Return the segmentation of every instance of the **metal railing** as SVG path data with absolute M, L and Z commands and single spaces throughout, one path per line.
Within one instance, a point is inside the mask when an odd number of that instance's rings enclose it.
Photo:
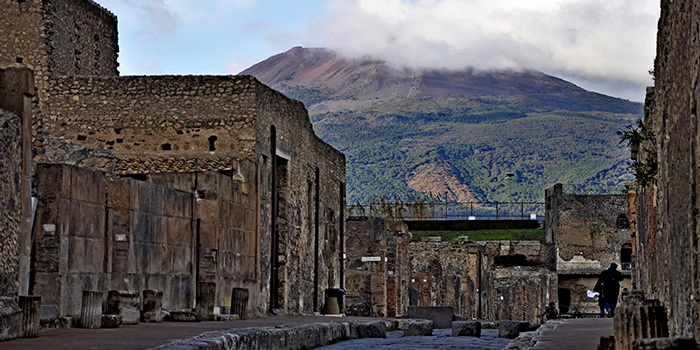
M 388 202 L 378 201 L 369 203 L 356 202 L 347 207 L 348 216 L 383 217 L 398 220 L 506 220 L 510 219 L 517 220 L 531 219 L 536 220 L 544 220 L 545 206 L 543 202 L 478 202 L 474 201 L 464 202 L 451 202 L 443 201 L 425 202 L 421 201 L 413 202 Z

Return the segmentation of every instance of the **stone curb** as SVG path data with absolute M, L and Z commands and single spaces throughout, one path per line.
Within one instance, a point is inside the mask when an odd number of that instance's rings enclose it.
M 558 325 L 563 321 L 559 319 L 560 320 L 550 320 L 545 323 L 539 327 L 536 331 L 524 332 L 520 333 L 518 337 L 512 340 L 509 344 L 505 346 L 502 350 L 525 350 L 529 349 L 534 346 L 537 342 L 537 337 L 541 335 L 542 331 L 555 329 L 554 328 Z
M 150 350 L 269 350 L 292 350 L 309 349 L 341 341 L 358 338 L 357 325 L 368 325 L 381 320 L 366 322 L 360 322 L 354 321 L 304 324 L 294 323 L 271 327 L 248 328 L 209 332 L 195 337 L 153 348 Z M 395 320 L 384 320 L 387 330 L 402 329 L 407 322 L 416 320 L 399 319 Z

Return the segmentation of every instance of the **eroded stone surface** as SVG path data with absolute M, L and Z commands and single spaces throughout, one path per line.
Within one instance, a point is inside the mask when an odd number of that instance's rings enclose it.
M 433 336 L 433 325 L 432 321 L 415 321 L 413 322 L 409 322 L 404 325 L 404 336 Z

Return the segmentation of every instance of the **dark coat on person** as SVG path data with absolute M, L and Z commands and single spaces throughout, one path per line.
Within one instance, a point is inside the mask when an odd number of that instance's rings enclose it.
M 620 283 L 624 278 L 621 272 L 617 271 L 616 267 L 612 267 L 606 270 L 601 273 L 595 286 L 593 290 L 600 293 L 599 302 L 602 305 L 603 302 L 613 302 L 617 301 L 619 295 Z

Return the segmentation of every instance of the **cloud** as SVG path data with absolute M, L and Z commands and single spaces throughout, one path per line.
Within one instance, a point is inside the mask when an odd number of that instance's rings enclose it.
M 158 64 L 152 61 L 148 60 L 140 60 L 133 65 L 129 70 L 131 74 L 136 75 L 161 75 L 165 74 L 165 73 Z
M 424 68 L 460 69 L 468 66 L 480 69 L 535 69 L 554 74 L 558 73 L 581 78 L 582 82 L 608 79 L 640 86 L 652 83 L 647 73 L 652 66 L 655 52 L 656 23 L 659 16 L 658 4 L 627 0 L 346 0 L 328 0 L 319 17 L 310 27 L 308 44 L 336 48 L 350 56 L 370 55 L 384 58 L 395 64 Z
M 226 74 L 236 75 L 258 62 L 254 59 L 239 60 L 235 58 L 230 59 L 226 70 Z

